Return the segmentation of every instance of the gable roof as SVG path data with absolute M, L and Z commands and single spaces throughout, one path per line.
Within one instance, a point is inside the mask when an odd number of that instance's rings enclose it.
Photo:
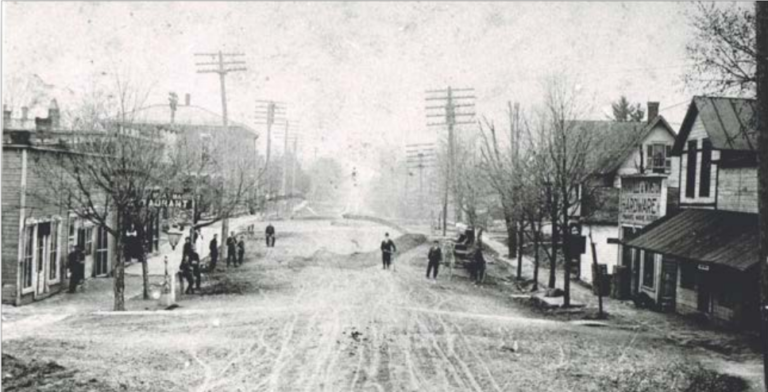
M 700 118 L 714 149 L 723 150 L 746 151 L 756 151 L 757 141 L 757 119 L 756 112 L 757 104 L 755 99 L 695 96 L 689 107 L 672 151 L 672 155 L 681 155 L 685 143 L 693 127 L 696 117 Z
M 601 140 L 600 146 L 594 146 L 603 150 L 603 154 L 597 154 L 604 156 L 603 162 L 596 163 L 601 167 L 599 171 L 600 174 L 612 174 L 617 171 L 640 143 L 647 138 L 654 128 L 659 125 L 665 130 L 675 139 L 676 135 L 669 124 L 663 116 L 659 115 L 649 122 L 635 122 L 599 121 L 574 121 L 575 126 L 583 128 L 586 132 L 594 132 L 598 133 L 597 140 Z

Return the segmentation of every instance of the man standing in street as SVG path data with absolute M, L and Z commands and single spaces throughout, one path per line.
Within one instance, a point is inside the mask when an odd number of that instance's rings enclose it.
M 185 237 L 185 243 L 183 247 L 182 261 L 183 260 L 188 260 L 189 256 L 193 251 L 194 250 L 191 242 L 190 237 Z
M 475 275 L 475 285 L 483 283 L 485 275 L 486 263 L 482 253 L 482 245 L 478 243 L 475 247 L 473 254 L 473 258 Z
M 236 265 L 236 248 L 237 240 L 233 231 L 227 240 L 227 267 L 229 267 L 231 262 L 234 265 Z
M 275 230 L 272 224 L 270 222 L 266 228 L 265 233 L 266 243 L 267 247 L 274 247 L 275 241 Z
M 210 257 L 210 270 L 213 271 L 215 270 L 218 259 L 218 251 L 217 234 L 214 234 L 212 240 L 211 240 L 209 245 Z
M 427 279 L 429 279 L 430 272 L 432 272 L 432 277 L 433 281 L 436 281 L 439 265 L 442 260 L 442 253 L 439 245 L 439 241 L 435 240 L 432 247 L 430 249 L 428 255 L 428 265 L 426 275 Z
M 396 247 L 393 241 L 389 238 L 389 234 L 385 232 L 385 239 L 382 241 L 381 246 L 382 253 L 383 269 L 389 269 L 391 262 L 391 257 L 394 252 L 396 252 Z
M 241 236 L 237 245 L 238 251 L 238 266 L 242 265 L 244 256 L 245 248 L 243 237 Z
M 71 273 L 69 285 L 69 293 L 75 293 L 77 286 L 84 277 L 84 261 L 85 257 L 83 252 L 79 245 L 75 245 L 72 250 L 68 256 L 68 267 Z
M 192 268 L 192 273 L 195 279 L 195 288 L 200 291 L 201 279 L 201 270 L 200 259 L 199 254 L 194 250 L 189 257 L 189 261 Z M 191 283 L 190 286 L 191 289 Z

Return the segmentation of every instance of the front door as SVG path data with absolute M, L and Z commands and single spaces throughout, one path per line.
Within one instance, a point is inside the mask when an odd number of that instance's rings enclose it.
M 661 302 L 662 308 L 666 311 L 674 311 L 676 303 L 676 295 L 678 263 L 676 260 L 667 256 L 663 256 L 662 265 L 661 288 Z
M 697 310 L 702 313 L 709 314 L 711 313 L 712 307 L 711 279 L 708 270 L 698 270 L 697 289 Z
M 96 246 L 94 271 L 96 276 L 105 275 L 109 272 L 108 263 L 108 236 L 107 232 L 104 228 L 100 227 L 97 230 Z

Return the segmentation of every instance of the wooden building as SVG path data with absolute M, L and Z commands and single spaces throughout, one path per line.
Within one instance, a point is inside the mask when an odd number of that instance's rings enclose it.
M 633 273 L 639 277 L 639 290 L 650 294 L 651 299 L 678 313 L 703 315 L 718 323 L 748 327 L 755 325 L 758 313 L 758 237 L 756 133 L 755 101 L 746 99 L 701 97 L 695 97 L 690 105 L 672 151 L 672 155 L 680 157 L 680 212 L 662 218 L 623 239 L 625 263 L 633 265 Z
M 58 129 L 58 107 L 54 100 L 51 104 L 48 118 L 36 118 L 34 123 L 24 118 L 14 119 L 10 111 L 4 110 L 2 173 L 2 302 L 20 305 L 42 299 L 67 289 L 68 281 L 66 265 L 67 255 L 75 244 L 82 245 L 86 255 L 86 278 L 108 276 L 111 270 L 111 257 L 114 250 L 113 240 L 104 229 L 76 217 L 73 212 L 62 208 L 65 203 L 48 203 L 40 196 L 54 193 L 50 183 L 34 166 L 40 162 L 60 152 L 50 138 Z

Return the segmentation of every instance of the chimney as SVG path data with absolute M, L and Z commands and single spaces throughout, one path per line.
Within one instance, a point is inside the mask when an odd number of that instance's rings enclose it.
M 185 106 L 190 106 L 191 102 L 191 96 L 188 92 L 186 95 L 185 93 Z
M 28 116 L 29 108 L 25 106 L 24 106 L 21 108 L 22 112 L 22 116 L 21 120 L 24 121 L 28 120 Z
M 52 129 L 60 129 L 60 111 L 56 99 L 52 99 L 49 108 L 49 114 L 48 116 L 50 121 L 50 125 Z
M 10 127 L 11 118 L 12 114 L 12 110 L 8 108 L 8 106 L 4 104 L 3 107 L 3 127 L 5 128 Z
M 660 103 L 658 102 L 647 102 L 647 118 L 649 123 L 659 115 L 659 109 Z

